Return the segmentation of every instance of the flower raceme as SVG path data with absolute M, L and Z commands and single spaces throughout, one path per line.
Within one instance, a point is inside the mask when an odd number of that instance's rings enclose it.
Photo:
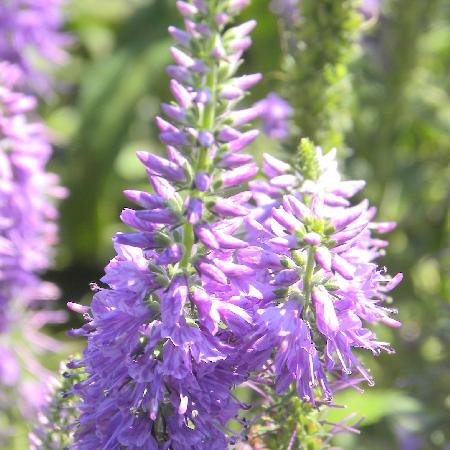
M 33 117 L 36 102 L 34 98 L 24 95 L 16 90 L 22 76 L 20 69 L 8 63 L 0 62 L 0 238 L 1 245 L 0 256 L 1 273 L 0 285 L 0 382 L 5 393 L 0 408 L 11 410 L 11 404 L 6 398 L 6 391 L 17 388 L 20 407 L 27 417 L 43 399 L 44 389 L 34 381 L 22 382 L 23 368 L 35 377 L 45 378 L 50 374 L 32 356 L 30 351 L 55 350 L 59 348 L 53 340 L 38 331 L 47 322 L 62 322 L 64 314 L 42 308 L 47 301 L 57 299 L 58 290 L 53 284 L 44 281 L 39 277 L 51 264 L 53 248 L 57 240 L 57 211 L 53 201 L 65 196 L 66 190 L 60 187 L 58 177 L 45 169 L 52 152 L 44 125 Z M 23 346 L 19 339 L 24 339 L 27 343 Z
M 7 0 L 0 2 L 0 244 L 0 307 L 0 382 L 2 386 L 1 408 L 3 417 L 8 417 L 11 423 L 0 428 L 0 439 L 5 446 L 14 434 L 10 427 L 18 424 L 17 412 L 30 419 L 46 401 L 46 389 L 44 381 L 51 373 L 40 364 L 36 355 L 45 351 L 57 352 L 62 345 L 41 332 L 41 328 L 48 323 L 62 323 L 67 315 L 63 312 L 49 310 L 47 301 L 58 298 L 58 289 L 53 284 L 43 281 L 40 275 L 51 266 L 53 250 L 58 235 L 56 221 L 58 215 L 54 202 L 66 195 L 65 189 L 59 186 L 59 178 L 45 169 L 52 153 L 45 125 L 36 119 L 36 98 L 22 94 L 23 89 L 49 95 L 51 82 L 45 71 L 48 62 L 59 63 L 65 60 L 66 55 L 62 48 L 67 44 L 69 38 L 58 30 L 62 22 L 61 9 L 62 0 Z
M 248 218 L 249 240 L 278 256 L 283 267 L 277 269 L 271 268 L 271 284 L 275 289 L 276 299 L 259 311 L 262 337 L 258 344 L 262 350 L 277 341 L 277 350 L 273 356 L 276 369 L 278 391 L 283 393 L 294 381 L 301 398 L 314 402 L 319 390 L 324 399 L 330 400 L 333 392 L 330 381 L 345 380 L 355 371 L 372 385 L 373 380 L 354 352 L 355 348 L 369 349 L 376 356 L 382 351 L 392 352 L 388 344 L 377 340 L 375 334 L 364 324 L 380 322 L 395 327 L 401 324 L 390 316 L 394 311 L 383 306 L 389 292 L 401 281 L 401 273 L 391 278 L 372 261 L 380 255 L 387 242 L 371 235 L 373 231 L 384 233 L 393 229 L 394 223 L 376 223 L 371 221 L 376 212 L 365 200 L 351 207 L 349 199 L 365 185 L 360 181 L 341 181 L 333 151 L 325 155 L 306 141 L 302 141 L 296 174 L 284 163 L 270 156 L 265 156 L 265 172 L 270 179 L 269 183 L 252 182 L 255 199 L 259 205 Z
M 63 198 L 67 191 L 58 185 L 58 177 L 45 171 L 45 167 L 51 155 L 51 150 L 43 124 L 29 119 L 35 107 L 35 100 L 14 90 L 21 76 L 20 72 L 16 67 L 6 63 L 0 63 L 0 152 L 1 178 L 2 182 L 0 192 L 1 208 L 2 272 L 0 293 L 2 317 L 0 329 L 5 331 L 11 321 L 8 316 L 11 311 L 7 304 L 19 296 L 27 304 L 42 298 L 52 298 L 55 293 L 55 288 L 39 278 L 38 274 L 49 267 L 52 253 L 52 246 L 57 242 L 57 230 L 55 223 L 57 212 L 51 198 Z
M 197 1 L 176 3 L 184 19 L 185 29 L 168 28 L 177 45 L 170 50 L 175 64 L 167 66 L 174 102 L 161 105 L 165 118 L 157 117 L 161 142 L 166 146 L 167 158 L 138 151 L 138 157 L 146 168 L 153 193 L 129 190 L 124 194 L 143 209 L 125 209 L 121 216 L 122 222 L 139 231 L 115 235 L 114 240 L 117 256 L 109 263 L 102 281 L 109 286 L 98 290 L 89 308 L 70 303 L 71 308 L 84 314 L 86 325 L 72 333 L 87 336 L 88 340 L 82 361 L 72 361 L 72 366 L 85 366 L 86 379 L 75 385 L 74 392 L 83 399 L 74 447 L 82 449 L 117 448 L 225 449 L 230 441 L 227 425 L 230 419 L 236 418 L 241 405 L 231 394 L 232 387 L 242 382 L 253 368 L 245 358 L 245 337 L 251 329 L 251 316 L 246 307 L 261 300 L 262 295 L 250 280 L 254 270 L 236 261 L 235 252 L 249 245 L 239 237 L 251 194 L 241 189 L 258 171 L 252 156 L 241 152 L 258 136 L 255 130 L 242 131 L 242 127 L 258 116 L 257 108 L 234 109 L 249 88 L 260 80 L 260 74 L 236 76 L 242 54 L 250 44 L 249 34 L 255 25 L 254 20 L 230 28 L 231 19 L 249 2 L 241 0 L 223 0 L 211 2 Z

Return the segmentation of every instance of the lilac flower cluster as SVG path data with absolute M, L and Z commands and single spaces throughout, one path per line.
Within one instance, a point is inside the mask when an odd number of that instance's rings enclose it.
M 242 54 L 250 44 L 249 34 L 256 24 L 253 20 L 230 28 L 230 20 L 249 2 L 242 0 L 224 0 L 213 2 L 196 0 L 189 2 L 178 1 L 177 6 L 184 19 L 185 29 L 168 28 L 178 45 L 170 50 L 175 64 L 167 67 L 174 102 L 161 105 L 166 118 L 157 118 L 161 141 L 166 145 L 167 158 L 141 152 L 137 155 L 146 168 L 154 193 L 126 190 L 125 195 L 144 209 L 125 209 L 120 219 L 138 232 L 118 234 L 114 238 L 117 255 L 110 263 L 102 280 L 108 287 L 98 289 L 89 308 L 70 303 L 71 308 L 84 314 L 87 324 L 72 334 L 88 336 L 88 343 L 81 361 L 73 361 L 68 366 L 85 368 L 87 379 L 75 385 L 75 391 L 83 399 L 74 447 L 80 449 L 119 448 L 224 449 L 230 441 L 227 425 L 230 419 L 236 419 L 240 405 L 230 390 L 245 379 L 253 368 L 245 358 L 245 336 L 251 329 L 251 317 L 247 310 L 254 292 L 261 295 L 251 282 L 253 270 L 235 259 L 235 251 L 249 246 L 236 235 L 248 213 L 247 203 L 252 194 L 241 189 L 258 171 L 252 156 L 241 151 L 259 135 L 255 130 L 240 130 L 258 114 L 256 106 L 236 111 L 235 106 L 244 96 L 247 90 L 261 79 L 260 74 L 236 76 Z
M 59 64 L 65 61 L 67 56 L 64 50 L 69 41 L 68 36 L 60 31 L 63 22 L 62 9 L 65 0 L 8 0 L 0 2 L 0 60 L 7 61 L 19 67 L 25 76 L 22 81 L 30 85 L 40 93 L 49 94 L 50 79 L 42 69 L 49 63 L 54 64 Z
M 272 264 L 266 265 L 271 273 L 270 284 L 276 288 L 276 299 L 257 312 L 260 317 L 261 337 L 256 346 L 261 349 L 277 347 L 274 358 L 278 392 L 284 392 L 294 382 L 301 398 L 314 403 L 318 391 L 321 398 L 329 401 L 333 394 L 330 380 L 342 382 L 348 380 L 351 373 L 356 372 L 373 385 L 373 380 L 354 352 L 354 348 L 368 349 L 376 356 L 382 351 L 392 352 L 387 343 L 377 341 L 374 333 L 364 324 L 380 322 L 395 327 L 401 324 L 389 316 L 395 312 L 383 306 L 389 292 L 402 280 L 401 273 L 391 278 L 372 261 L 382 254 L 387 242 L 373 236 L 372 232 L 385 233 L 393 229 L 396 224 L 371 222 L 376 212 L 365 200 L 353 207 L 348 200 L 364 186 L 364 181 L 341 181 L 333 150 L 324 156 L 320 148 L 315 149 L 308 141 L 303 141 L 300 150 L 300 160 L 296 166 L 297 173 L 285 163 L 269 155 L 265 155 L 264 170 L 270 182 L 252 182 L 254 197 L 259 206 L 251 214 L 248 220 L 249 230 L 248 240 L 279 257 L 283 267 L 275 271 Z
M 35 107 L 35 99 L 14 90 L 23 75 L 16 66 L 0 62 L 0 240 L 1 244 L 0 257 L 1 274 L 0 283 L 0 382 L 5 389 L 16 387 L 20 392 L 20 406 L 26 415 L 43 401 L 43 390 L 33 382 L 19 383 L 22 375 L 19 360 L 29 372 L 42 377 L 48 376 L 48 372 L 40 366 L 26 347 L 22 348 L 18 342 L 10 342 L 12 329 L 19 328 L 21 338 L 43 349 L 53 350 L 58 346 L 48 337 L 40 334 L 39 329 L 47 322 L 61 322 L 65 314 L 42 310 L 42 304 L 57 297 L 57 288 L 53 285 L 40 279 L 40 273 L 49 267 L 52 257 L 52 248 L 57 239 L 56 217 L 57 213 L 53 200 L 65 196 L 65 190 L 59 186 L 58 176 L 44 170 L 52 153 L 43 124 L 31 118 Z

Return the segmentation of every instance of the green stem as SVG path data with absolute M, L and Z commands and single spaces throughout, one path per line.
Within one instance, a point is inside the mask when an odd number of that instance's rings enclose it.
M 186 222 L 184 226 L 183 233 L 183 241 L 184 251 L 183 258 L 181 262 L 181 268 L 187 268 L 189 264 L 190 259 L 194 242 L 194 236 L 193 225 L 187 222 Z
M 311 247 L 308 252 L 307 264 L 303 281 L 303 285 L 304 307 L 302 313 L 302 317 L 305 317 L 311 300 L 311 292 L 312 278 L 314 270 L 315 264 L 315 248 Z
M 206 105 L 201 126 L 206 129 L 210 130 L 214 127 L 216 107 L 217 85 L 217 76 L 218 68 L 215 62 L 208 76 L 207 81 L 207 87 L 211 94 L 211 101 Z
M 208 75 L 206 84 L 211 94 L 211 100 L 206 106 L 204 111 L 199 120 L 198 127 L 201 130 L 205 130 L 212 131 L 216 117 L 217 78 L 218 74 L 217 64 L 214 61 L 212 67 Z M 181 263 L 182 268 L 187 269 L 192 255 L 192 249 L 195 241 L 194 234 L 193 225 L 187 222 L 185 222 L 183 230 L 183 238 L 184 254 Z M 195 165 L 195 172 L 203 171 L 207 171 L 209 168 L 208 148 L 202 146 L 199 151 L 197 162 Z M 188 194 L 192 197 L 199 193 L 193 186 Z

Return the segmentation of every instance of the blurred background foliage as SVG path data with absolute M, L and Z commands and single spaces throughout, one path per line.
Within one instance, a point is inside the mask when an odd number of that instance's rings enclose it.
M 380 15 L 363 26 L 357 54 L 350 67 L 353 83 L 350 114 L 354 123 L 345 138 L 348 149 L 343 164 L 348 177 L 365 178 L 368 183 L 364 194 L 379 207 L 379 220 L 397 220 L 400 226 L 390 236 L 391 246 L 384 262 L 392 273 L 405 272 L 405 280 L 393 295 L 404 326 L 399 330 L 379 329 L 381 339 L 392 342 L 398 354 L 368 361 L 378 385 L 362 394 L 352 391 L 340 394 L 336 403 L 349 405 L 345 411 L 333 410 L 329 419 L 338 420 L 354 411 L 366 418 L 360 427 L 361 435 L 340 435 L 334 444 L 346 449 L 445 449 L 450 445 L 450 381 L 449 344 L 450 331 L 449 276 L 449 195 L 450 81 L 448 75 L 450 64 L 450 4 L 445 0 L 385 0 L 381 5 Z M 89 303 L 89 283 L 98 280 L 108 259 L 113 255 L 111 235 L 124 227 L 117 221 L 121 210 L 127 203 L 121 194 L 124 188 L 148 189 L 144 170 L 134 156 L 136 149 L 162 152 L 153 118 L 159 113 L 159 103 L 170 98 L 165 66 L 169 61 L 167 25 L 180 22 L 172 0 L 71 0 L 67 7 L 67 28 L 74 35 L 71 63 L 58 72 L 60 92 L 40 108 L 53 134 L 57 149 L 51 169 L 61 174 L 72 195 L 62 205 L 61 243 L 54 271 L 47 276 L 59 284 L 63 292 L 61 308 L 69 299 Z M 279 70 L 282 59 L 277 19 L 269 13 L 269 0 L 254 0 L 244 16 L 257 18 L 258 26 L 253 34 L 254 44 L 247 56 L 242 73 L 263 72 L 266 79 L 252 92 L 251 102 L 280 87 Z M 262 136 L 253 147 L 256 156 L 265 151 L 280 154 L 281 148 L 274 142 Z M 70 326 L 78 326 L 78 318 L 72 315 Z M 64 330 L 55 328 L 49 331 L 60 335 Z

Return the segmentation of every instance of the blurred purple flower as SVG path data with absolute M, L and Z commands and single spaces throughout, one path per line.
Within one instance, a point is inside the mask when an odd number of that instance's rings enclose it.
M 362 14 L 366 20 L 370 20 L 377 19 L 380 13 L 380 0 L 363 0 L 361 6 L 360 4 L 359 9 Z
M 281 140 L 286 139 L 289 135 L 289 120 L 293 113 L 292 109 L 288 102 L 274 93 L 270 93 L 267 97 L 256 104 L 260 111 L 259 116 L 261 118 L 263 126 L 263 132 L 272 138 Z
M 67 60 L 67 55 L 64 49 L 70 41 L 68 35 L 60 32 L 63 22 L 62 8 L 67 0 L 5 0 L 0 3 L 0 60 L 6 61 L 16 65 L 26 75 L 21 81 L 41 93 L 48 94 L 51 83 L 46 71 L 49 64 L 60 64 Z
M 288 29 L 293 27 L 298 21 L 300 17 L 299 4 L 301 0 L 272 0 L 270 4 L 270 8 L 272 12 L 278 15 L 284 22 L 284 26 Z
M 23 75 L 18 67 L 2 62 L 0 66 L 0 263 L 1 270 L 0 285 L 0 328 L 1 350 L 0 381 L 7 386 L 14 386 L 20 397 L 20 406 L 25 415 L 29 415 L 40 403 L 38 389 L 28 389 L 22 380 L 21 367 L 38 377 L 48 377 L 48 371 L 41 366 L 33 356 L 33 351 L 52 350 L 60 349 L 58 343 L 38 331 L 47 323 L 58 323 L 64 320 L 65 314 L 45 309 L 47 301 L 56 299 L 58 295 L 57 287 L 42 280 L 39 275 L 51 265 L 54 246 L 57 240 L 57 211 L 54 204 L 56 199 L 63 198 L 67 191 L 60 187 L 58 177 L 46 171 L 46 166 L 52 152 L 44 125 L 32 118 L 36 102 L 34 98 L 22 94 L 14 89 Z M 11 342 L 11 333 L 14 332 L 15 340 Z M 19 336 L 27 343 L 22 346 Z M 1 408 L 11 408 L 7 403 Z
M 55 222 L 58 216 L 53 199 L 63 198 L 66 193 L 65 189 L 60 187 L 58 177 L 47 172 L 45 168 L 52 152 L 43 123 L 30 119 L 36 103 L 33 97 L 26 96 L 13 90 L 22 75 L 17 68 L 6 63 L 0 63 L 0 171 L 1 175 L 0 198 L 0 232 L 2 277 L 0 281 L 0 294 L 1 312 L 0 329 L 4 330 L 8 328 L 10 309 L 8 305 L 13 299 L 20 298 L 24 304 L 29 305 L 35 301 L 54 297 L 56 288 L 40 280 L 39 274 L 48 268 L 51 262 L 52 248 L 57 241 L 57 227 Z

